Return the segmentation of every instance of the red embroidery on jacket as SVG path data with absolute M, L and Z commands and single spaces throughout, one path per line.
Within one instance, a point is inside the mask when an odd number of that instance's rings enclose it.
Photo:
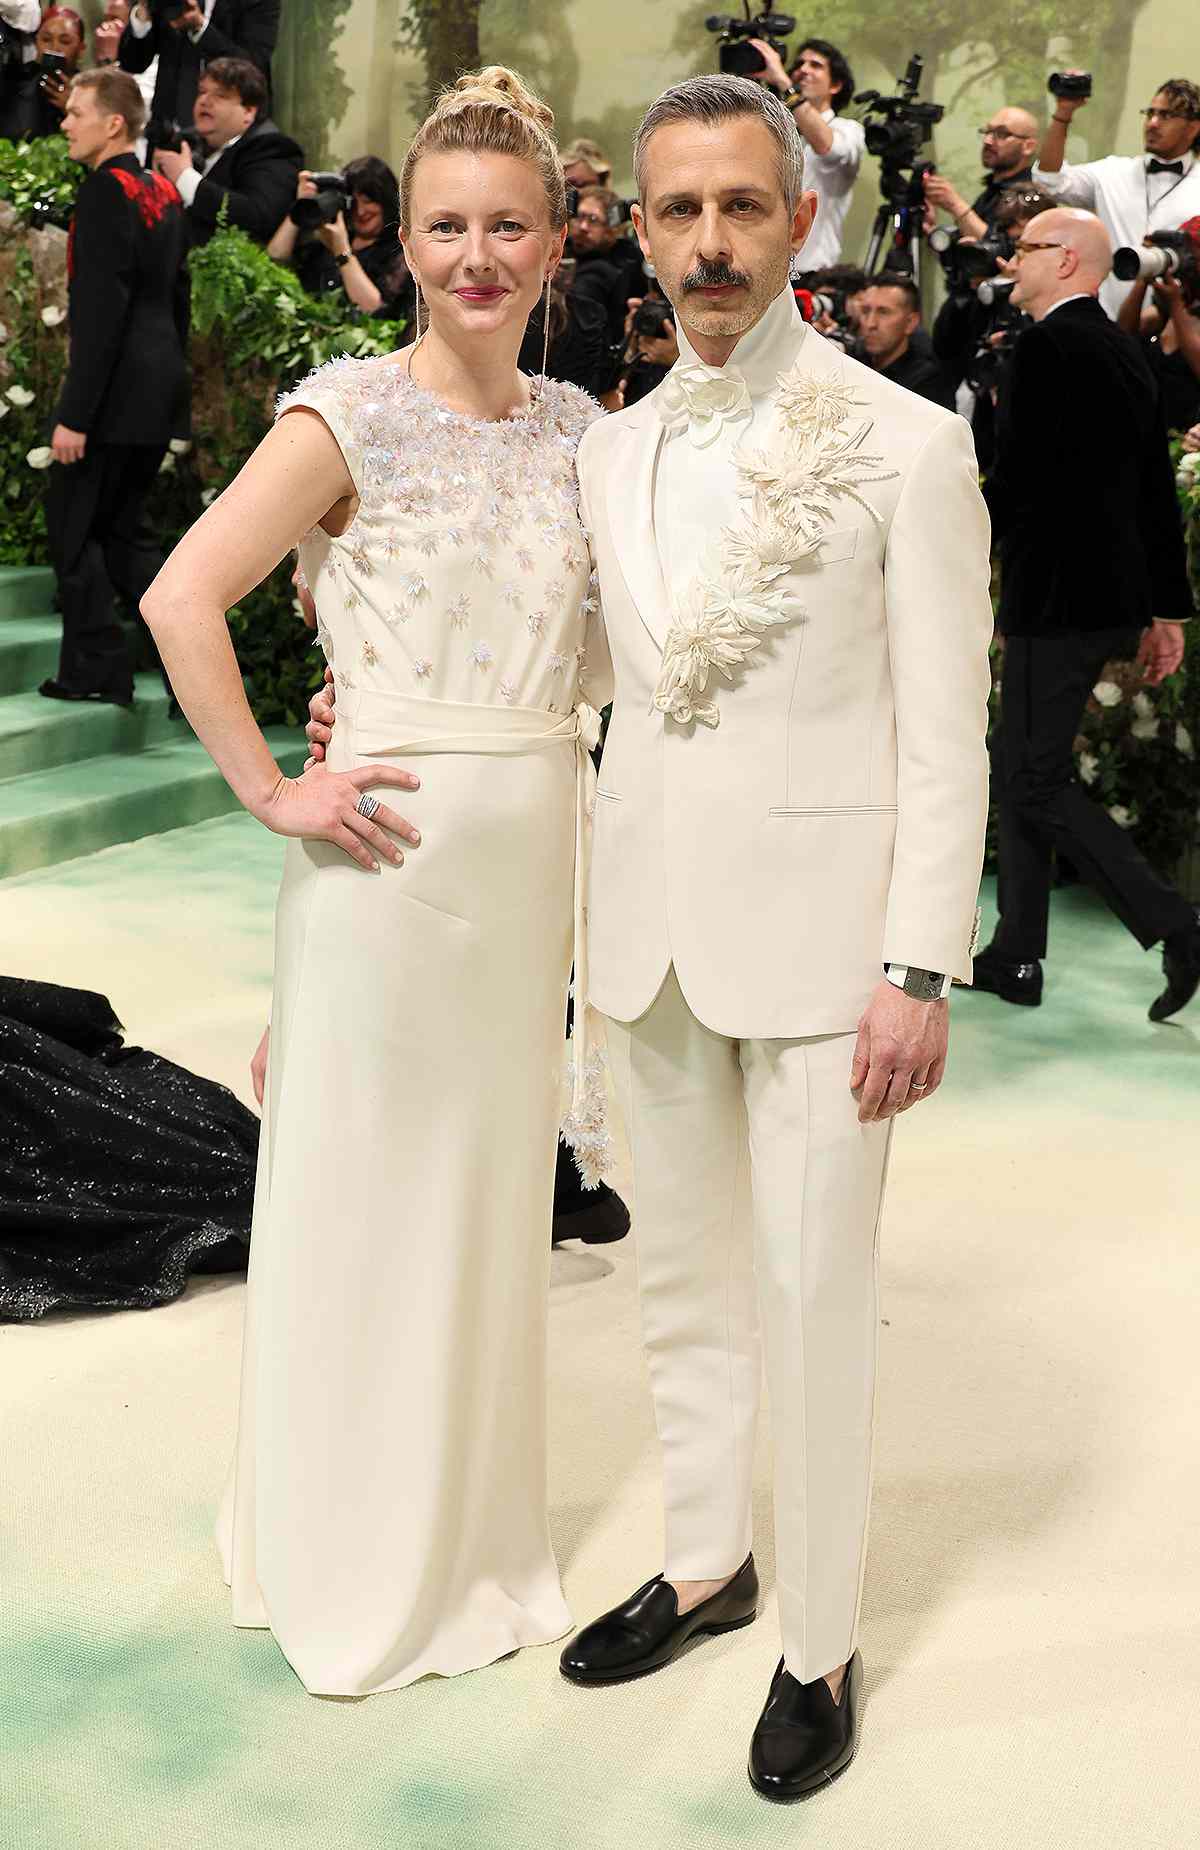
M 182 205 L 181 197 L 174 186 L 160 173 L 148 171 L 133 173 L 119 167 L 113 166 L 107 169 L 118 182 L 129 199 L 135 204 L 144 225 L 149 228 L 161 220 L 166 210 L 175 205 Z

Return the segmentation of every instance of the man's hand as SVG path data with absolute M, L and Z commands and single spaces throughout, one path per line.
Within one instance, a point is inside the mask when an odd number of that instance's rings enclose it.
M 55 427 L 52 437 L 51 447 L 55 461 L 64 465 L 75 464 L 83 459 L 87 443 L 87 435 L 60 424 Z
M 168 22 L 172 30 L 179 32 L 199 32 L 204 26 L 205 22 L 203 9 L 193 0 L 188 0 L 184 10 L 178 17 L 172 19 Z
M 944 1077 L 949 1033 L 949 1001 L 916 1001 L 882 977 L 861 1019 L 851 1070 L 850 1090 L 859 1096 L 859 1122 L 866 1123 L 884 1120 L 934 1094 Z
M 761 56 L 764 62 L 765 69 L 750 74 L 754 80 L 764 83 L 782 94 L 786 94 L 793 87 L 791 78 L 778 53 L 766 40 L 752 39 L 748 42 Z
M 315 601 L 299 564 L 297 564 L 291 582 L 295 589 L 303 620 L 307 628 L 313 631 L 317 630 L 317 615 Z
M 250 1069 L 253 1090 L 256 1101 L 261 1108 L 264 1097 L 266 1070 L 269 1050 L 270 1028 L 269 1024 L 264 1030 L 259 1044 L 252 1058 Z
M 967 203 L 945 176 L 940 173 L 926 173 L 923 179 L 925 199 L 936 208 L 947 211 L 957 218 L 968 210 Z
M 185 141 L 179 153 L 165 148 L 156 150 L 153 159 L 153 167 L 174 185 L 182 172 L 193 169 L 194 164 L 190 147 Z
M 1200 424 L 1195 424 L 1182 436 L 1182 447 L 1185 452 L 1193 452 L 1200 451 Z
M 98 64 L 116 60 L 124 28 L 119 20 L 105 18 L 98 23 L 94 31 L 95 52 Z
M 662 335 L 657 338 L 643 335 L 638 337 L 638 348 L 640 357 L 649 363 L 668 368 L 672 367 L 679 358 L 679 350 L 675 327 L 670 323 L 665 323 Z
M 310 719 L 305 731 L 310 745 L 310 755 L 304 768 L 323 762 L 326 756 L 326 748 L 331 739 L 336 717 L 335 711 L 336 691 L 332 669 L 325 667 L 324 685 L 309 701 Z
M 1155 620 L 1142 635 L 1135 662 L 1142 670 L 1144 682 L 1155 687 L 1178 669 L 1183 659 L 1185 644 L 1182 624 L 1178 622 Z

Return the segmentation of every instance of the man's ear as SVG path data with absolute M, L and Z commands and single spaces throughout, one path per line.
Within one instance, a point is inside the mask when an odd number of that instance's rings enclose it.
M 652 261 L 652 255 L 645 228 L 645 215 L 640 202 L 634 202 L 631 208 L 631 218 L 640 247 L 644 256 Z

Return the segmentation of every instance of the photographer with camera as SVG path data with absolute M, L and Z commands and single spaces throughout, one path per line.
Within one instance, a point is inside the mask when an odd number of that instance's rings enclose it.
M 656 287 L 643 298 L 630 300 L 625 329 L 626 346 L 620 376 L 609 409 L 622 409 L 634 404 L 657 388 L 680 357 L 673 307 Z
M 411 320 L 415 310 L 415 290 L 398 234 L 400 208 L 398 179 L 385 162 L 370 155 L 354 159 L 339 173 L 299 173 L 295 201 L 268 243 L 268 254 L 277 261 L 293 265 L 304 288 L 313 296 L 343 291 L 349 302 L 366 315 Z
M 885 271 L 873 277 L 857 298 L 856 309 L 859 336 L 866 362 L 891 381 L 951 411 L 955 409 L 954 392 L 936 359 L 913 348 L 912 341 L 921 324 L 920 295 L 911 278 L 903 274 L 890 275 Z
M 567 187 L 579 190 L 591 186 L 607 187 L 611 184 L 612 164 L 596 142 L 586 138 L 578 138 L 560 154 Z
M 999 549 L 1002 592 L 997 624 L 1005 638 L 1000 720 L 992 750 L 997 805 L 1000 917 L 991 945 L 974 959 L 974 988 L 1029 1007 L 1041 1002 L 1053 853 L 1062 852 L 1146 949 L 1161 941 L 1166 988 L 1149 1010 L 1152 1020 L 1164 1020 L 1188 1003 L 1200 982 L 1200 915 L 1143 859 L 1128 833 L 1086 794 L 1076 776 L 1073 745 L 1087 701 L 1107 661 L 1136 655 L 1151 686 L 1179 668 L 1184 653 L 1182 622 L 1193 615 L 1184 539 L 1155 382 L 1139 347 L 1106 316 L 1097 298 L 1112 265 L 1111 243 L 1098 217 L 1084 211 L 1058 208 L 1039 214 L 1015 245 L 1013 301 L 1033 322 L 1018 338 L 1000 397 L 996 461 L 984 488 Z
M 163 177 L 144 171 L 133 148 L 144 122 L 144 105 L 134 79 L 119 71 L 98 70 L 82 73 L 73 84 L 64 121 L 69 153 L 90 170 L 76 196 L 69 243 L 69 358 L 54 417 L 46 501 L 47 531 L 64 626 L 58 673 L 38 690 L 48 698 L 130 704 L 134 695 L 130 649 L 113 605 L 114 589 L 135 612 L 163 560 L 142 532 L 141 509 L 174 433 L 187 423 L 188 378 L 185 347 L 188 315 L 185 222 L 178 194 Z
M 825 268 L 840 261 L 843 229 L 865 147 L 864 129 L 857 120 L 841 118 L 840 112 L 853 100 L 853 73 L 843 53 L 826 39 L 808 38 L 798 48 L 790 74 L 774 46 L 767 39 L 757 38 L 748 41 L 762 59 L 762 70 L 745 73 L 777 92 L 790 110 L 798 132 L 805 145 L 804 188 L 817 192 L 818 202 L 814 224 L 801 253 L 804 269 Z
M 621 227 L 629 220 L 627 203 L 608 187 L 593 185 L 580 188 L 570 222 L 568 248 L 576 263 L 573 290 L 577 297 L 598 301 L 603 307 L 609 344 L 617 348 L 623 340 L 630 299 L 643 297 L 648 283 L 639 247 L 633 238 L 623 235 Z
M 106 0 L 102 16 L 93 33 L 95 68 L 119 67 L 119 53 L 121 40 L 130 18 L 130 0 Z M 156 55 L 144 71 L 133 73 L 146 106 L 147 120 L 152 109 L 158 73 L 158 60 Z
M 32 140 L 63 133 L 63 121 L 72 83 L 80 68 L 85 48 L 85 24 L 78 13 L 68 8 L 51 6 L 38 23 L 33 43 L 34 59 L 20 63 L 6 87 L 0 117 L 0 133 L 13 140 Z
M 1150 231 L 1176 229 L 1184 220 L 1200 213 L 1200 166 L 1195 155 L 1200 132 L 1200 87 L 1186 79 L 1171 79 L 1161 85 L 1141 113 L 1144 119 L 1144 155 L 1137 157 L 1108 156 L 1075 167 L 1065 162 L 1065 143 L 1075 117 L 1091 97 L 1091 76 L 1085 72 L 1054 73 L 1048 83 L 1056 102 L 1034 173 L 1035 183 L 1063 205 L 1077 206 L 1097 214 L 1115 246 L 1139 246 Z M 1129 285 L 1112 275 L 1104 280 L 1099 299 L 1110 316 L 1116 318 Z
M 1135 276 L 1118 316 L 1118 325 L 1138 339 L 1156 377 L 1161 396 L 1164 419 L 1168 431 L 1187 431 L 1200 415 L 1200 319 L 1196 318 L 1200 301 L 1200 217 L 1186 222 L 1180 229 L 1183 249 L 1171 251 L 1171 266 Z M 1144 247 L 1159 258 L 1165 253 L 1148 237 Z M 1122 267 L 1115 259 L 1114 268 L 1119 275 Z
M 267 102 L 266 82 L 258 68 L 244 59 L 220 58 L 207 65 L 201 77 L 195 100 L 195 129 L 203 144 L 203 152 L 194 157 L 190 139 L 180 136 L 178 147 L 167 144 L 155 121 L 150 126 L 153 166 L 176 186 L 185 206 L 192 244 L 205 244 L 215 231 L 223 205 L 229 222 L 265 246 L 294 198 L 304 155 L 299 145 L 263 115 Z
M 39 0 L 0 0 L 0 137 L 13 140 L 21 139 L 21 124 L 29 105 L 29 91 L 37 85 L 37 75 L 30 75 L 38 56 L 35 41 L 41 15 Z
M 987 170 L 983 190 L 970 205 L 943 174 L 934 171 L 924 175 L 924 193 L 930 209 L 948 211 L 962 237 L 982 240 L 993 226 L 997 207 L 1008 190 L 1014 186 L 1032 183 L 1033 162 L 1037 154 L 1038 130 L 1035 118 L 1027 109 L 1005 107 L 994 112 L 989 122 L 980 129 L 982 163 Z
M 278 34 L 282 0 L 137 0 L 119 44 L 118 58 L 121 68 L 137 76 L 158 59 L 158 76 L 151 113 L 152 119 L 191 127 L 202 69 L 216 61 L 238 60 L 250 62 L 262 73 L 268 107 L 270 95 L 271 60 Z

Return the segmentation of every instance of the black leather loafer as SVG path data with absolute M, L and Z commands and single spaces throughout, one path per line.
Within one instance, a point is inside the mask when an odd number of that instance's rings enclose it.
M 42 696 L 66 701 L 106 703 L 130 709 L 134 703 L 133 691 L 119 693 L 96 690 L 79 690 L 71 688 L 51 677 L 41 682 L 37 691 Z
M 1039 1006 L 1042 1000 L 1043 974 L 1040 962 L 1018 963 L 1001 958 L 990 945 L 976 956 L 973 963 L 972 985 L 974 989 L 994 994 L 1006 1002 L 1026 1006 Z
M 1163 970 L 1167 986 L 1148 1011 L 1150 1021 L 1161 1022 L 1174 1015 L 1191 1001 L 1200 985 L 1200 909 L 1197 909 L 1192 927 L 1165 940 L 1163 950 Z
M 824 1677 L 803 1685 L 790 1675 L 781 1659 L 751 1743 L 748 1770 L 751 1783 L 762 1796 L 784 1803 L 801 1799 L 827 1786 L 844 1771 L 854 1756 L 858 1742 L 862 1670 L 861 1655 L 856 1651 L 849 1662 L 839 1701 L 835 1704 Z
M 616 1242 L 624 1238 L 630 1229 L 629 1211 L 619 1196 L 603 1182 L 595 1189 L 581 1194 L 580 1198 L 561 1210 L 556 1206 L 552 1227 L 552 1246 L 575 1238 L 588 1245 Z
M 756 1616 L 759 1582 L 751 1554 L 730 1582 L 714 1595 L 680 1616 L 675 1591 L 659 1574 L 619 1605 L 584 1628 L 565 1648 L 559 1661 L 563 1676 L 579 1684 L 605 1684 L 631 1680 L 666 1666 L 692 1637 L 725 1633 L 749 1625 Z

